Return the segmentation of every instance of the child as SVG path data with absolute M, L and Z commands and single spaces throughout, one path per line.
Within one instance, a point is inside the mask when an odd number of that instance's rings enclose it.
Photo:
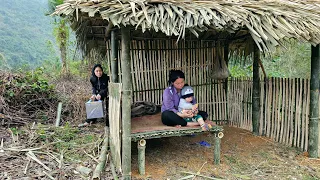
M 187 110 L 192 112 L 193 113 L 193 117 L 189 118 L 185 118 L 183 119 L 187 122 L 198 122 L 198 123 L 202 128 L 205 132 L 213 127 L 211 125 L 204 122 L 204 120 L 201 115 L 198 114 L 198 104 L 193 104 L 194 101 L 195 103 L 193 96 L 195 95 L 191 86 L 184 86 L 181 91 L 181 96 L 178 108 L 179 112 L 182 112 L 183 110 Z

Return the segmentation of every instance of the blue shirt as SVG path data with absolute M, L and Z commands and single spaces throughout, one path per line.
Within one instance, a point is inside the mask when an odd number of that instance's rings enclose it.
M 162 103 L 161 112 L 163 112 L 167 110 L 172 111 L 175 113 L 179 112 L 178 111 L 178 107 L 181 95 L 177 92 L 176 88 L 172 85 L 170 86 L 164 90 L 163 96 L 162 98 L 163 102 Z M 196 102 L 195 97 L 192 102 L 192 104 L 196 104 Z

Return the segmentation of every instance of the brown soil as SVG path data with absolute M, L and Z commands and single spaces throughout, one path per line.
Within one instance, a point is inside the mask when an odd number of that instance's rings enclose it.
M 253 136 L 251 132 L 233 127 L 224 127 L 224 136 L 221 142 L 221 165 L 213 165 L 213 150 L 214 140 L 212 135 L 208 133 L 194 136 L 175 137 L 147 140 L 146 157 L 146 175 L 141 177 L 138 173 L 137 158 L 137 149 L 136 143 L 132 143 L 132 175 L 133 179 L 178 179 L 191 174 L 181 173 L 184 171 L 195 173 L 200 172 L 200 174 L 205 176 L 226 179 L 316 179 L 320 178 L 320 160 L 307 158 L 306 154 L 294 149 L 274 142 L 267 138 L 259 136 Z M 207 141 L 212 147 L 204 147 L 199 145 L 199 141 Z M 198 176 L 196 179 L 205 179 Z
M 190 175 L 182 172 L 198 173 L 203 176 L 225 179 L 306 179 L 320 179 L 320 160 L 308 158 L 306 153 L 275 142 L 267 138 L 259 136 L 253 136 L 251 132 L 233 127 L 224 127 L 224 136 L 221 140 L 221 165 L 213 165 L 213 149 L 214 141 L 213 137 L 209 132 L 194 136 L 175 137 L 147 140 L 146 157 L 146 175 L 142 176 L 138 174 L 137 154 L 137 144 L 132 141 L 132 180 L 144 179 L 157 180 L 168 179 L 175 180 Z M 29 164 L 27 174 L 23 173 L 27 165 L 26 152 L 5 151 L 0 154 L 0 179 L 8 179 L 9 175 L 12 179 L 49 179 L 43 172 L 45 169 L 40 165 L 33 161 Z M 83 175 L 75 174 L 76 166 L 81 165 L 87 167 L 93 170 L 97 163 L 88 155 L 91 154 L 94 158 L 98 159 L 97 144 L 85 148 L 87 156 L 81 148 L 77 151 L 82 159 L 81 162 L 69 161 L 67 151 L 64 155 L 65 162 L 62 169 L 52 173 L 53 176 L 59 179 L 89 179 L 93 174 Z M 19 147 L 24 143 L 24 148 L 31 147 L 40 147 L 42 144 L 36 144 L 26 140 L 31 139 L 30 134 L 24 137 L 20 136 L 20 144 L 11 142 L 11 134 L 8 129 L 2 128 L 0 134 L 4 141 L 4 147 Z M 103 133 L 103 121 L 92 126 L 81 129 L 77 137 L 81 137 L 86 135 L 91 134 L 101 137 Z M 39 159 L 52 169 L 57 168 L 58 164 L 52 160 L 51 156 L 36 154 Z M 108 163 L 102 179 L 112 179 L 111 169 Z M 212 147 L 204 147 L 199 145 L 199 141 L 207 141 Z M 42 149 L 42 151 L 54 152 L 52 146 L 49 150 Z M 194 179 L 205 179 L 198 176 Z

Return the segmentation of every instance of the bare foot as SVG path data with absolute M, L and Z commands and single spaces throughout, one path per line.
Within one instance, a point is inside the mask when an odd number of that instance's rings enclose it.
M 212 126 L 216 126 L 216 123 L 212 121 L 207 119 L 206 121 L 205 119 L 205 123 L 210 124 Z
M 178 128 L 181 128 L 181 125 L 177 125 L 174 127 Z

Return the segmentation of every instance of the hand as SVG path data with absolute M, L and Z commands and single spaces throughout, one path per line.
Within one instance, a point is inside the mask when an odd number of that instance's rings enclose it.
M 198 104 L 194 104 L 192 107 L 193 112 L 194 111 L 198 110 Z
M 96 97 L 96 95 L 93 95 L 89 98 L 93 101 L 94 101 Z
M 101 99 L 101 95 L 99 93 L 97 96 L 96 94 L 96 99 L 99 100 Z
M 191 110 L 182 110 L 181 117 L 184 118 L 189 118 L 193 117 L 193 114 Z

